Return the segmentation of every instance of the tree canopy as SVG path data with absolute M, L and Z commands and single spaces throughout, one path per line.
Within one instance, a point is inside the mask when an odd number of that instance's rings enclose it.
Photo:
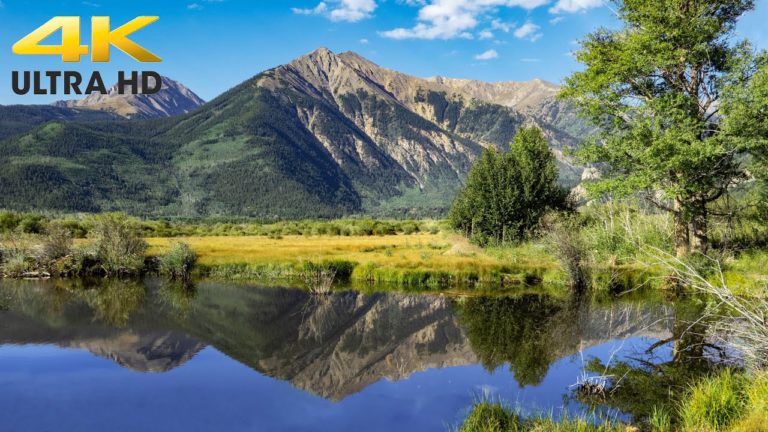
M 470 172 L 465 189 L 460 193 L 449 215 L 452 225 L 479 244 L 500 243 L 521 239 L 537 226 L 541 217 L 550 209 L 560 209 L 566 206 L 567 192 L 557 185 L 558 173 L 556 161 L 541 130 L 531 126 L 518 131 L 508 153 L 504 154 L 493 148 L 484 151 Z
M 674 214 L 676 222 L 676 248 L 681 255 L 689 249 L 689 228 L 693 231 L 693 245 L 695 250 L 706 251 L 708 240 L 708 205 L 727 193 L 728 189 L 748 178 L 743 155 L 755 145 L 754 139 L 746 134 L 744 125 L 722 126 L 728 113 L 723 107 L 729 92 L 750 82 L 756 70 L 753 49 L 746 43 L 733 43 L 732 37 L 738 18 L 755 6 L 753 0 L 618 0 L 617 16 L 626 24 L 619 30 L 601 29 L 587 36 L 575 57 L 587 68 L 568 77 L 561 95 L 575 103 L 582 113 L 598 127 L 598 132 L 580 148 L 578 154 L 583 162 L 599 164 L 604 177 L 591 186 L 592 192 L 622 195 L 642 193 L 657 206 Z

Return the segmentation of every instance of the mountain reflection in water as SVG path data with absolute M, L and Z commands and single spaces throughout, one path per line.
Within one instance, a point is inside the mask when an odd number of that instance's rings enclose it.
M 563 401 L 568 385 L 575 382 L 582 365 L 573 360 L 581 353 L 604 355 L 627 339 L 647 347 L 655 340 L 671 338 L 676 310 L 661 301 L 626 300 L 601 304 L 539 296 L 449 298 L 437 295 L 336 293 L 326 297 L 313 297 L 303 291 L 201 281 L 192 289 L 152 280 L 91 286 L 70 282 L 0 282 L 0 364 L 8 347 L 36 345 L 88 351 L 133 371 L 169 374 L 195 362 L 197 356 L 211 348 L 262 375 L 290 383 L 295 388 L 330 401 L 354 400 L 349 404 L 376 397 L 382 382 L 402 382 L 404 387 L 417 372 L 444 370 L 448 375 L 439 377 L 434 397 L 447 393 L 439 387 L 471 383 L 474 376 L 483 377 L 464 391 L 465 397 L 451 403 L 466 408 L 493 380 L 509 394 L 524 387 L 539 389 L 548 397 L 534 400 L 547 410 L 570 404 Z M 399 416 L 397 422 L 377 430 L 444 430 L 458 412 L 446 418 L 426 419 L 414 411 L 414 420 Z M 277 416 L 270 427 L 245 427 L 241 430 L 344 430 L 342 421 L 329 429 L 301 427 Z M 0 384 L 14 381 L 14 371 L 7 368 L 0 375 Z M 548 378 L 553 365 L 569 357 L 569 362 Z M 221 359 L 213 367 L 233 367 Z M 146 388 L 146 396 L 152 398 L 152 388 Z M 482 370 L 465 368 L 482 364 Z M 511 374 L 498 371 L 508 368 Z

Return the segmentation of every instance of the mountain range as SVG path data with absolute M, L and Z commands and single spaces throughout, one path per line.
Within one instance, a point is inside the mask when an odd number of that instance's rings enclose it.
M 506 150 L 519 126 L 538 125 L 544 132 L 559 159 L 563 184 L 576 184 L 582 171 L 563 156 L 563 149 L 574 145 L 588 130 L 568 105 L 556 100 L 558 86 L 543 81 L 492 83 L 438 77 L 421 79 L 381 67 L 352 52 L 337 54 L 322 48 L 289 63 L 261 73 L 206 103 L 178 82 L 164 78 L 164 90 L 153 96 L 118 95 L 114 86 L 110 94 L 46 107 L 0 107 L 0 161 L 6 168 L 0 175 L 0 207 L 21 210 L 49 210 L 65 212 L 120 211 L 149 216 L 290 218 L 333 217 L 363 213 L 375 215 L 443 215 L 449 207 L 474 161 L 486 147 Z
M 202 106 L 205 102 L 193 92 L 181 84 L 167 77 L 161 77 L 162 85 L 160 92 L 150 95 L 138 94 L 134 95 L 125 87 L 121 93 L 117 85 L 113 85 L 105 95 L 96 93 L 79 100 L 58 101 L 52 105 L 67 108 L 77 108 L 108 112 L 129 119 L 147 119 L 174 116 L 188 113 Z M 150 78 L 149 85 L 154 86 L 154 78 Z M 143 86 L 139 82 L 139 90 Z

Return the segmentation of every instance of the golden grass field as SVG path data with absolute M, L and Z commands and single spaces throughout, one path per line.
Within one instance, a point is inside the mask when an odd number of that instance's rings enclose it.
M 329 260 L 346 260 L 362 264 L 373 264 L 379 267 L 399 269 L 418 269 L 452 272 L 466 270 L 492 269 L 512 265 L 523 267 L 551 267 L 556 265 L 542 250 L 536 251 L 530 247 L 483 250 L 470 244 L 466 239 L 456 235 L 420 233 L 381 236 L 287 236 L 278 239 L 260 236 L 226 237 L 149 238 L 150 254 L 160 254 L 174 242 L 182 241 L 187 243 L 198 253 L 201 264 L 210 266 L 230 264 L 261 264 L 319 262 Z

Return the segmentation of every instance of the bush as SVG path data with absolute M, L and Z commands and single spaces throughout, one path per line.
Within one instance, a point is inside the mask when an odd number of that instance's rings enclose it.
M 4 275 L 8 277 L 20 277 L 31 269 L 30 264 L 25 254 L 20 251 L 5 251 L 3 265 L 2 267 Z
M 192 272 L 197 262 L 197 256 L 194 250 L 186 243 L 182 242 L 178 242 L 173 244 L 167 253 L 160 257 L 160 271 L 174 280 L 190 281 Z
M 144 255 L 148 247 L 147 243 L 138 236 L 136 228 L 126 216 L 121 214 L 104 214 L 93 217 L 91 235 L 94 240 L 93 246 L 96 257 L 104 271 L 108 274 L 124 274 L 137 273 L 143 268 L 145 259 Z
M 21 220 L 17 229 L 23 233 L 30 234 L 40 234 L 44 232 L 47 220 L 44 216 L 28 214 L 23 216 Z
M 43 239 L 40 248 L 40 258 L 46 262 L 51 262 L 63 258 L 72 254 L 72 248 L 73 242 L 71 232 L 61 225 L 57 224 L 49 224 L 46 235 Z
M 15 231 L 19 224 L 22 216 L 12 212 L 0 212 L 0 233 L 6 233 L 10 232 Z
M 547 245 L 560 262 L 568 277 L 570 284 L 573 289 L 580 290 L 587 288 L 589 281 L 588 269 L 589 265 L 586 249 L 580 233 L 580 226 L 575 218 L 563 218 L 554 216 L 545 223 L 548 232 L 547 237 Z

